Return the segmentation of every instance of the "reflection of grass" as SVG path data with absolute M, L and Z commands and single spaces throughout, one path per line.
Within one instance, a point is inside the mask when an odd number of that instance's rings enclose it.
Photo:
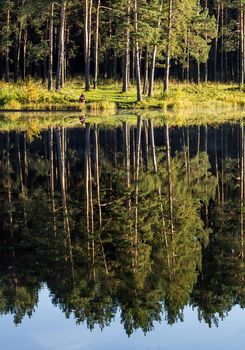
M 51 127 L 63 126 L 68 128 L 75 127 L 83 127 L 80 121 L 81 117 L 86 115 L 86 122 L 93 124 L 97 124 L 101 126 L 118 126 L 122 125 L 122 121 L 126 121 L 130 124 L 136 124 L 137 120 L 137 115 L 141 115 L 145 119 L 154 119 L 154 125 L 163 125 L 167 123 L 171 126 L 196 125 L 204 125 L 208 124 L 217 125 L 226 122 L 236 122 L 245 119 L 245 112 L 242 108 L 223 108 L 210 110 L 200 109 L 190 109 L 181 112 L 165 111 L 136 111 L 130 110 L 118 112 L 117 114 L 104 111 L 100 113 L 96 110 L 89 113 L 81 112 L 10 112 L 0 113 L 0 132 L 11 131 L 15 130 L 27 132 L 29 139 L 39 135 L 40 131 Z
M 168 96 L 162 93 L 162 83 L 157 82 L 155 86 L 154 98 L 149 98 L 145 97 L 141 103 L 136 103 L 136 91 L 135 86 L 131 86 L 126 94 L 121 92 L 121 83 L 112 81 L 107 81 L 101 83 L 98 89 L 86 93 L 87 101 L 86 107 L 91 110 L 103 110 L 108 111 L 116 108 L 123 109 L 148 109 L 159 108 L 165 110 L 181 110 L 192 107 L 197 105 L 204 108 L 212 106 L 214 107 L 221 106 L 245 106 L 245 96 L 244 91 L 239 89 L 236 85 L 214 84 L 202 84 L 172 83 Z M 48 92 L 46 87 L 39 82 L 30 81 L 26 83 L 8 84 L 0 82 L 0 109 L 7 110 L 83 110 L 84 106 L 78 102 L 79 97 L 84 90 L 82 79 L 78 78 L 67 82 L 65 88 L 60 92 L 53 91 Z

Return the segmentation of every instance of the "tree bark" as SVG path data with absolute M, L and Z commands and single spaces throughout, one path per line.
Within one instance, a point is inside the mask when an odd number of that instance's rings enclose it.
M 167 39 L 166 58 L 166 63 L 164 81 L 164 92 L 167 93 L 168 93 L 169 87 L 170 67 L 171 47 L 172 32 L 172 28 L 173 10 L 173 0 L 169 0 L 168 3 L 168 24 Z
M 59 90 L 63 87 L 63 73 L 64 61 L 65 41 L 65 27 L 66 7 L 66 1 L 63 0 L 61 4 L 60 24 L 60 32 L 59 37 L 58 54 L 57 69 L 56 84 L 56 89 Z
M 94 89 L 97 89 L 98 78 L 99 70 L 99 35 L 100 17 L 100 5 L 101 1 L 99 0 L 97 0 L 96 15 L 96 19 L 95 38 L 95 65 L 94 84 Z
M 134 5 L 134 22 L 135 40 L 135 56 L 136 74 L 137 93 L 137 102 L 138 102 L 142 101 L 141 88 L 141 82 L 140 63 L 140 54 L 139 50 L 138 31 L 138 0 L 135 0 Z
M 53 86 L 53 39 L 54 31 L 53 33 L 54 21 L 54 2 L 51 2 L 50 9 L 50 13 L 49 32 L 49 61 L 48 84 L 48 90 L 52 90 Z
M 123 83 L 122 92 L 127 92 L 128 88 L 129 79 L 129 75 L 130 57 L 130 10 L 131 0 L 128 0 L 127 3 L 126 13 L 127 19 L 127 23 L 125 33 L 125 46 L 126 44 L 125 51 L 123 61 Z

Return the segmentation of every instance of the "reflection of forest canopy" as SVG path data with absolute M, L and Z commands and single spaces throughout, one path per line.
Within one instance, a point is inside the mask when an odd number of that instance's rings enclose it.
M 77 129 L 70 131 L 63 129 L 50 130 L 42 134 L 42 138 L 28 144 L 25 135 L 6 134 L 0 135 L 1 150 L 0 177 L 1 205 L 3 209 L 0 214 L 1 248 L 1 269 L 0 312 L 15 314 L 15 323 L 20 323 L 24 315 L 31 315 L 38 301 L 38 292 L 43 284 L 47 284 L 54 304 L 58 305 L 67 316 L 74 315 L 78 323 L 85 322 L 92 329 L 96 323 L 103 328 L 114 318 L 119 307 L 126 332 L 130 335 L 136 328 L 142 328 L 144 332 L 152 330 L 154 321 L 162 319 L 162 312 L 170 324 L 183 319 L 183 309 L 189 303 L 198 307 L 200 317 L 210 324 L 217 321 L 217 313 L 221 317 L 237 303 L 244 306 L 243 275 L 243 240 L 241 207 L 243 200 L 237 201 L 241 196 L 243 185 L 242 166 L 244 159 L 240 146 L 236 157 L 231 158 L 227 153 L 227 146 L 224 142 L 221 151 L 215 143 L 212 153 L 208 148 L 208 129 L 185 128 L 181 131 L 165 128 L 154 130 L 153 123 L 138 118 L 138 128 L 131 128 L 124 122 L 122 128 L 113 129 L 95 128 Z M 224 137 L 224 130 L 215 130 L 216 136 Z M 211 232 L 211 241 L 202 258 L 202 248 L 207 246 Z M 213 176 L 210 171 L 209 157 L 212 161 Z M 237 131 L 243 136 L 242 127 Z

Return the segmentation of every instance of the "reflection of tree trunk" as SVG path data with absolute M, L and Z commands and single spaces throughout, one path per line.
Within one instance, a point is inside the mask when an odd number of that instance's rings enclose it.
M 143 120 L 144 132 L 144 156 L 146 168 L 146 171 L 148 171 L 149 165 L 148 167 L 149 150 L 149 146 L 148 129 L 148 120 Z
M 157 164 L 156 155 L 155 144 L 154 129 L 153 120 L 151 119 L 149 120 L 150 134 L 150 138 L 151 150 L 153 166 L 154 172 L 157 173 Z
M 8 201 L 8 210 L 9 222 L 10 232 L 11 242 L 13 242 L 14 235 L 13 224 L 13 210 L 12 201 L 11 182 L 11 174 L 10 157 L 10 153 L 9 155 L 10 149 L 10 136 L 8 132 L 7 134 L 6 150 L 7 166 L 7 177 Z
M 217 189 L 218 203 L 220 203 L 220 192 L 219 175 L 218 159 L 217 150 L 217 129 L 215 129 L 215 173 L 217 181 Z
M 242 122 L 241 124 L 241 163 L 240 182 L 240 211 L 241 209 L 240 216 L 240 226 L 241 246 L 241 256 L 243 262 L 244 256 L 244 212 L 243 214 L 244 208 L 244 173 L 245 151 L 244 132 L 244 127 Z
M 99 163 L 99 150 L 98 133 L 98 129 L 96 125 L 95 127 L 95 175 L 96 181 L 97 197 L 97 201 L 99 216 L 99 222 L 100 228 L 102 225 L 102 215 L 101 209 L 100 190 L 100 182 Z
M 221 127 L 221 155 L 222 153 L 221 158 L 222 158 L 221 165 L 221 202 L 223 208 L 225 200 L 224 195 L 224 138 L 223 127 Z
M 206 171 L 205 177 L 206 181 L 205 188 L 206 196 L 205 213 L 205 222 L 207 228 L 208 226 L 208 202 L 207 204 L 208 198 L 207 191 L 208 175 L 208 159 L 207 157 Z M 205 151 L 207 156 L 208 156 L 208 127 L 206 124 L 205 129 Z
M 164 215 L 162 200 L 162 196 L 161 193 L 162 191 L 160 186 L 159 189 L 159 199 L 161 212 L 162 222 L 162 228 L 164 235 L 165 244 L 167 253 L 167 256 L 168 270 L 170 274 L 171 269 L 170 268 L 170 264 L 169 247 L 167 233 L 165 220 Z
M 71 258 L 72 256 L 71 248 L 70 227 L 68 213 L 67 202 L 67 198 L 65 182 L 65 156 L 64 151 L 62 145 L 64 144 L 63 135 L 64 135 L 61 131 L 59 127 L 57 131 L 56 130 L 57 144 L 58 157 L 59 167 L 60 182 L 62 201 L 63 216 L 64 224 L 64 228 L 67 235 L 67 239 L 70 256 Z
M 188 170 L 188 162 L 187 149 L 186 142 L 185 129 L 183 126 L 182 131 L 183 148 L 184 154 L 185 164 L 186 180 L 189 185 Z
M 138 182 L 139 180 L 140 160 L 141 140 L 141 139 L 142 117 L 138 117 L 137 124 L 137 132 L 136 151 L 136 157 L 135 176 L 135 244 L 139 243 L 138 242 L 138 216 L 139 192 L 139 186 Z
M 26 133 L 24 133 L 23 138 L 23 146 L 24 150 L 23 152 L 24 160 L 23 158 L 24 172 L 24 182 L 25 186 L 27 186 L 28 170 L 27 152 L 27 138 Z
M 171 161 L 170 142 L 169 131 L 169 127 L 167 123 L 166 125 L 166 158 L 167 162 L 168 182 L 168 186 L 169 206 L 169 215 L 170 219 L 171 235 L 171 236 L 173 240 L 174 233 L 173 214 L 173 191 L 172 176 Z
M 16 132 L 16 144 L 17 152 L 18 164 L 18 168 L 20 184 L 21 192 L 23 193 L 24 188 L 23 181 L 22 165 L 20 149 L 19 136 L 18 132 L 17 134 Z
M 124 143 L 124 156 L 126 169 L 126 173 L 127 181 L 126 179 L 127 186 L 127 190 L 129 191 L 131 186 L 130 175 L 130 148 L 129 135 L 128 124 L 125 122 L 123 122 Z M 127 207 L 129 210 L 131 206 L 131 202 L 130 198 L 127 198 Z
M 86 203 L 85 208 L 86 206 L 86 226 L 88 245 L 88 251 L 90 250 L 89 237 L 90 237 L 89 212 L 90 207 L 89 204 L 89 166 L 90 146 L 90 124 L 86 124 L 85 135 L 85 189 Z
M 49 150 L 50 156 L 49 154 L 50 162 L 50 186 L 51 202 L 53 217 L 53 233 L 55 237 L 56 235 L 56 225 L 55 206 L 55 201 L 54 190 L 55 192 L 54 183 L 54 159 L 53 140 L 53 128 L 51 127 L 49 131 Z

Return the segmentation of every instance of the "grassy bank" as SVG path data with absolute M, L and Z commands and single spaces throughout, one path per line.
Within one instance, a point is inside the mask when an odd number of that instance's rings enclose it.
M 127 93 L 121 93 L 121 84 L 117 82 L 107 82 L 100 85 L 98 89 L 86 93 L 87 100 L 86 107 L 78 102 L 79 97 L 84 90 L 82 83 L 82 79 L 76 79 L 67 82 L 65 88 L 59 92 L 55 91 L 48 92 L 46 86 L 39 82 L 30 81 L 26 83 L 7 84 L 0 81 L 0 110 L 67 110 L 78 111 L 85 108 L 91 112 L 102 111 L 112 111 L 118 109 L 148 109 L 179 110 L 187 108 L 192 108 L 198 105 L 199 107 L 206 108 L 221 106 L 225 107 L 230 106 L 245 107 L 245 92 L 239 89 L 236 85 L 214 84 L 209 83 L 200 85 L 183 83 L 172 83 L 168 95 L 165 95 L 162 91 L 162 83 L 156 82 L 154 97 L 152 98 L 144 97 L 142 102 L 136 104 L 136 94 L 135 87 L 132 85 Z

